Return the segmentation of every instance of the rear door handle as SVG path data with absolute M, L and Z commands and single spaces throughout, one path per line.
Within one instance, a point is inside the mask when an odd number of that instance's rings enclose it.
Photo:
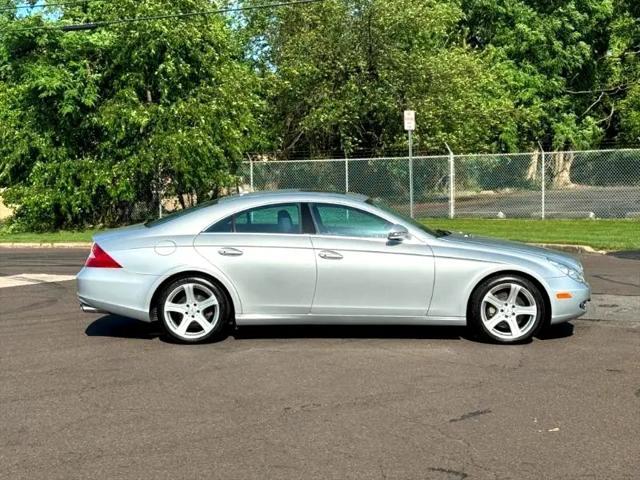
M 324 259 L 331 260 L 338 260 L 343 259 L 343 257 L 340 253 L 333 251 L 328 250 L 324 250 L 318 253 L 319 257 Z
M 235 248 L 227 247 L 226 247 L 219 249 L 218 252 L 220 255 L 227 256 L 239 256 L 244 255 L 242 251 Z

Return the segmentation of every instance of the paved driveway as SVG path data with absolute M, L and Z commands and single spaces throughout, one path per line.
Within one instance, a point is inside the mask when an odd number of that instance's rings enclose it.
M 568 478 L 636 479 L 640 470 L 640 259 L 593 256 L 584 258 L 594 290 L 594 309 L 582 320 L 555 328 L 529 345 L 507 347 L 481 344 L 467 338 L 464 328 L 245 328 L 212 345 L 185 346 L 168 343 L 152 326 L 119 317 L 81 314 L 75 299 L 75 283 L 64 278 L 75 273 L 87 254 L 81 250 L 0 250 L 0 276 L 26 278 L 30 283 L 0 289 L 0 478 L 59 479 L 86 478 L 362 479 Z M 61 276 L 36 279 L 33 274 Z

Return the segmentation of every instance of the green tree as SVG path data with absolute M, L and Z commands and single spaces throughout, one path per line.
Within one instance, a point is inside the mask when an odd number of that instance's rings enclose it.
M 595 147 L 605 138 L 615 137 L 616 120 L 613 116 L 620 89 L 611 83 L 616 76 L 619 53 L 615 51 L 617 42 L 614 24 L 626 24 L 618 20 L 624 0 L 463 0 L 462 7 L 466 15 L 461 24 L 468 42 L 480 50 L 490 52 L 511 72 L 505 74 L 512 97 L 521 113 L 517 126 L 519 149 L 533 149 L 538 141 L 542 141 L 545 149 L 561 150 Z M 557 153 L 552 156 L 552 184 L 559 187 L 571 185 L 570 173 L 574 156 L 569 154 Z
M 242 60 L 242 47 L 231 24 L 233 19 L 216 14 L 189 19 L 167 19 L 115 25 L 89 32 L 62 32 L 58 30 L 19 30 L 28 27 L 212 9 L 208 0 L 146 1 L 124 0 L 116 2 L 92 2 L 79 6 L 45 9 L 44 13 L 18 19 L 9 15 L 0 27 L 0 185 L 8 187 L 4 198 L 17 206 L 16 219 L 28 228 L 53 228 L 101 223 L 114 224 L 144 216 L 160 187 L 181 201 L 188 195 L 201 200 L 218 194 L 221 189 L 233 183 L 233 175 L 246 150 L 252 146 L 257 128 L 256 115 L 262 107 L 255 76 Z
M 602 89 L 608 97 L 620 100 L 610 102 L 610 112 L 609 117 L 613 126 L 610 133 L 612 137 L 618 138 L 624 142 L 640 143 L 640 3 L 633 0 L 620 0 L 616 3 L 615 20 L 612 26 L 612 43 L 610 53 L 607 59 L 610 65 L 610 74 L 605 81 Z
M 351 154 L 359 149 L 377 153 L 406 147 L 406 135 L 402 128 L 402 110 L 410 108 L 418 111 L 418 129 L 416 140 L 423 151 L 443 151 L 445 141 L 458 151 L 490 151 L 513 147 L 516 116 L 500 68 L 495 68 L 491 56 L 464 46 L 458 27 L 464 13 L 455 1 L 447 2 L 432 0 L 327 0 L 323 3 L 305 8 L 252 12 L 247 19 L 248 53 L 262 75 L 270 111 L 266 121 L 272 134 L 273 148 L 286 157 L 294 156 L 296 149 L 310 155 L 327 154 Z

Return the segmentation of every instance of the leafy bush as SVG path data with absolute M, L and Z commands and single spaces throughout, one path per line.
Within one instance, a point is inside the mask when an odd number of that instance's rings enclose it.
M 80 35 L 48 30 L 16 31 L 15 25 L 29 26 L 43 23 L 43 17 L 34 16 L 16 20 L 4 33 L 0 48 L 0 169 L 0 187 L 6 186 L 5 200 L 16 207 L 15 224 L 36 231 L 101 224 L 111 225 L 142 220 L 157 209 L 158 191 L 180 198 L 188 194 L 201 200 L 213 196 L 233 181 L 233 173 L 258 134 L 255 117 L 263 106 L 256 93 L 256 75 L 239 58 L 243 51 L 225 17 L 210 17 L 204 29 L 201 21 L 177 22 L 171 18 L 145 23 L 144 29 L 126 24 Z M 91 18 L 126 18 L 137 4 L 125 1 L 116 3 L 102 2 L 87 4 Z M 205 0 L 173 2 L 185 11 L 211 8 L 211 4 Z M 154 0 L 143 3 L 145 14 L 166 13 L 166 1 Z M 83 21 L 80 9 L 64 9 L 65 20 Z

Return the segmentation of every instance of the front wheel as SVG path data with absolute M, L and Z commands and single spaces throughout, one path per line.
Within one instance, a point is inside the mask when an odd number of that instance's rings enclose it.
M 515 343 L 527 341 L 536 334 L 542 325 L 545 314 L 545 306 L 542 294 L 537 286 L 527 279 L 522 277 L 511 275 L 503 275 L 483 281 L 473 293 L 470 301 L 468 315 L 470 324 L 485 337 L 500 343 Z
M 167 333 L 174 338 L 182 342 L 191 343 L 202 342 L 219 334 L 225 327 L 229 313 L 229 308 L 226 295 L 217 285 L 204 278 L 196 277 L 190 277 L 177 280 L 166 287 L 160 296 L 158 304 L 158 315 Z

